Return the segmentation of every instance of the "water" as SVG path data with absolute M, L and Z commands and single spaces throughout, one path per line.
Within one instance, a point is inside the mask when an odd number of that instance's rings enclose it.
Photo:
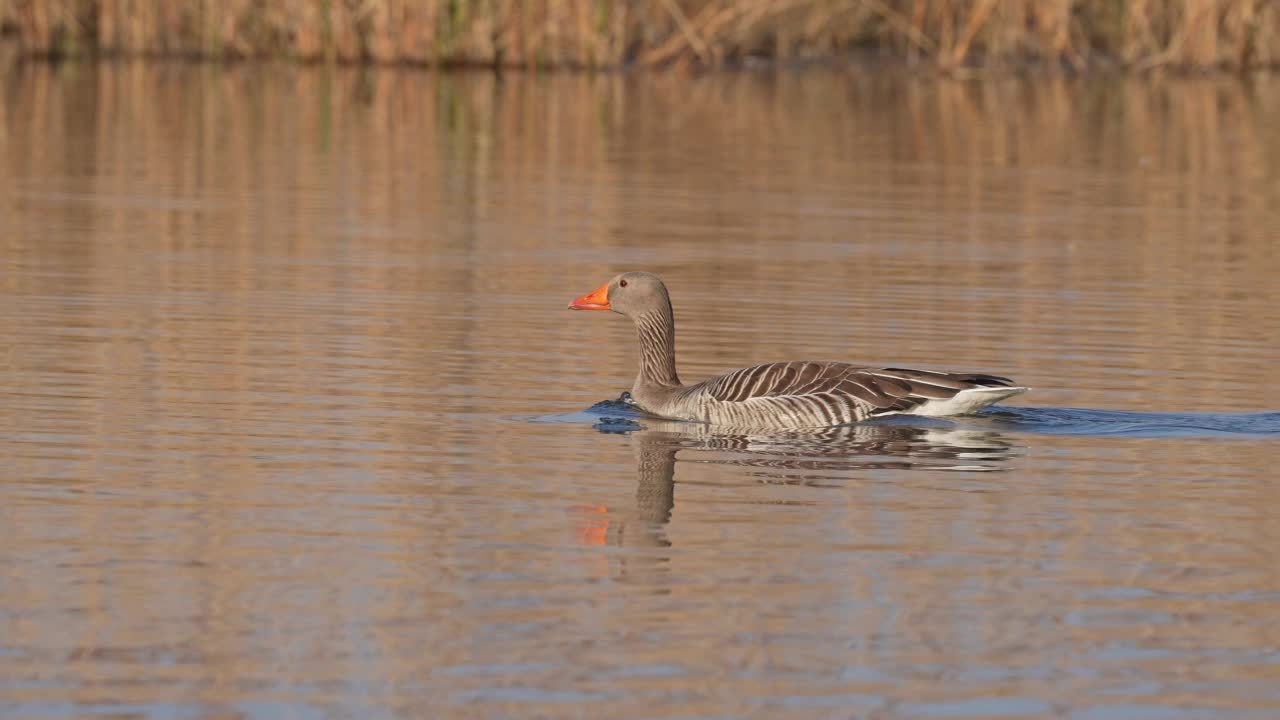
M 0 424 L 0 714 L 7 718 L 654 717 L 872 717 L 1265 718 L 1280 715 L 1280 532 L 1277 483 L 1280 188 L 1280 87 L 1275 79 L 994 79 L 971 82 L 853 73 L 534 77 L 125 64 L 20 67 L 7 73 L 0 110 L 0 321 L 6 344 Z M 632 383 L 635 338 L 622 317 L 563 309 L 617 271 L 644 268 L 663 275 L 675 296 L 682 377 L 689 381 L 756 362 L 819 358 L 999 373 L 1036 389 L 972 419 L 897 419 L 817 433 L 735 433 L 640 418 L 614 399 Z

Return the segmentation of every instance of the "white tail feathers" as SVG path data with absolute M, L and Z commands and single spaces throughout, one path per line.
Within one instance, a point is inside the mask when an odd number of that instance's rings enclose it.
M 980 387 L 958 391 L 952 398 L 928 400 L 912 409 L 909 414 L 927 416 L 942 416 L 968 414 L 1004 399 L 1028 391 L 1028 387 Z

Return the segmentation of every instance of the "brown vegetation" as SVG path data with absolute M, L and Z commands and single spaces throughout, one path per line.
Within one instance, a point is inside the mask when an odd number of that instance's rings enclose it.
M 1105 64 L 1141 69 L 1165 66 L 1196 69 L 1265 67 L 1280 64 L 1280 2 L 1265 0 L 218 0 L 0 0 L 0 27 L 17 37 L 25 55 L 60 56 L 92 53 L 200 57 L 286 57 L 298 60 L 522 67 L 606 67 L 686 64 L 715 65 L 756 58 L 786 61 L 841 58 L 856 50 L 870 50 L 889 58 L 947 68 L 1035 61 L 1081 68 Z

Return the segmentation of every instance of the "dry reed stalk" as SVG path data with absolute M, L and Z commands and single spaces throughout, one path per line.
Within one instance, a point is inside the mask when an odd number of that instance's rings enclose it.
M 977 4 L 969 14 L 959 39 L 945 62 L 952 66 L 960 65 L 964 62 L 971 44 L 979 29 L 989 16 L 995 5 L 995 0 L 979 0 Z
M 0 27 L 16 35 L 26 55 L 59 55 L 95 52 L 153 55 L 260 57 L 285 55 L 306 61 L 455 64 L 525 67 L 615 67 L 624 65 L 715 64 L 762 56 L 780 60 L 805 57 L 838 58 L 855 47 L 871 47 L 913 62 L 929 61 L 941 68 L 1034 61 L 1069 64 L 1081 68 L 1104 57 L 1130 68 L 1254 68 L 1280 63 L 1280 7 L 1272 0 L 272 0 L 0 0 Z

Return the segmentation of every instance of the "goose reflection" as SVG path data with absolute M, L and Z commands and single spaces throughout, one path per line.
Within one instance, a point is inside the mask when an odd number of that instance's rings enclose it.
M 861 477 L 867 470 L 911 470 L 989 472 L 1000 471 L 1015 454 L 1015 445 L 999 432 L 986 428 L 968 428 L 940 421 L 936 424 L 874 423 L 816 430 L 761 433 L 650 419 L 604 418 L 594 426 L 599 432 L 628 434 L 632 439 L 636 462 L 636 492 L 630 508 L 604 508 L 595 522 L 592 543 L 635 550 L 617 555 L 614 576 L 621 580 L 655 579 L 665 572 L 669 561 L 667 528 L 675 508 L 675 477 L 677 461 L 703 463 L 741 467 L 753 482 L 836 486 Z
M 897 422 L 861 424 L 831 428 L 764 433 L 676 422 L 604 418 L 594 426 L 600 432 L 632 434 L 635 439 L 640 469 L 655 462 L 648 456 L 668 448 L 701 451 L 698 461 L 752 468 L 754 477 L 785 482 L 795 482 L 849 479 L 849 471 L 877 469 L 986 472 L 1005 470 L 1005 463 L 1016 454 L 1014 445 L 1005 435 L 987 426 L 967 427 L 944 421 L 926 424 Z

